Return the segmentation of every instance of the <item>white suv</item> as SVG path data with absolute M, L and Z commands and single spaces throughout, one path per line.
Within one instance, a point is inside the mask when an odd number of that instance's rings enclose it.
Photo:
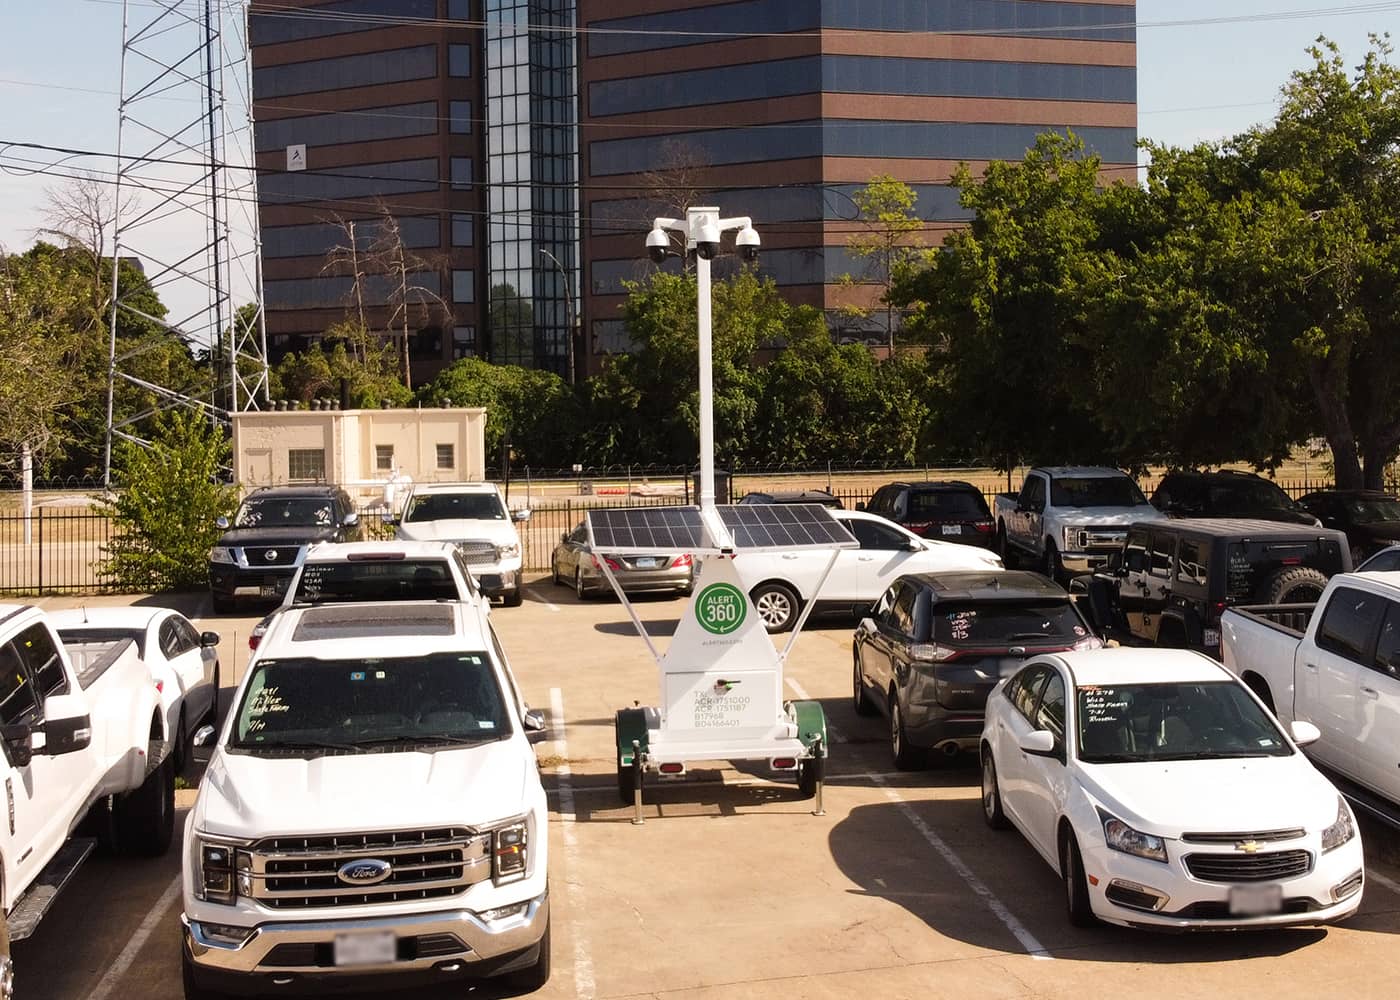
M 183 866 L 184 996 L 271 991 L 290 980 L 303 990 L 370 989 L 384 997 L 418 985 L 505 976 L 516 990 L 543 987 L 550 970 L 547 803 L 531 743 L 545 737 L 543 714 L 528 709 L 481 603 L 436 601 L 294 607 L 277 615 L 247 669 L 187 820 Z
M 427 483 L 415 485 L 405 499 L 401 515 L 396 522 L 396 537 L 403 540 L 453 542 L 465 559 L 482 592 L 489 597 L 500 597 L 507 606 L 519 606 L 522 600 L 521 587 L 522 552 L 521 543 L 515 524 L 529 519 L 529 510 L 508 511 L 499 487 L 491 483 Z

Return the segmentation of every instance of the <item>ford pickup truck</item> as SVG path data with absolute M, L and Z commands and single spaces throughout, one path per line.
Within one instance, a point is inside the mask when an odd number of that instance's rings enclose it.
M 1149 504 L 1132 478 L 1117 469 L 1098 467 L 1036 467 L 1028 471 L 1020 492 L 998 494 L 994 499 L 997 547 L 1008 568 L 1024 560 L 1055 581 L 1063 582 L 1066 577 L 1100 569 L 1112 553 L 1120 550 L 1130 524 L 1166 518 Z
M 353 988 L 391 997 L 417 985 L 464 988 L 466 981 L 505 976 L 511 989 L 539 989 L 550 974 L 547 802 L 530 743 L 544 736 L 544 716 L 527 708 L 481 601 L 297 606 L 277 614 L 247 669 L 186 822 L 183 867 L 183 975 L 186 1000 L 224 994 L 334 992 Z
M 0 868 L 4 914 L 0 921 L 0 1000 L 12 997 L 14 977 L 9 942 L 29 937 L 56 897 L 100 839 L 119 852 L 151 856 L 165 853 L 173 836 L 174 778 L 157 689 L 133 642 L 64 645 L 42 611 L 30 606 L 0 604 L 0 740 L 8 824 L 0 824 Z
M 1261 605 L 1226 608 L 1221 620 L 1224 664 L 1253 690 L 1285 723 L 1300 720 L 1314 724 L 1322 737 L 1308 749 L 1312 758 L 1339 779 L 1339 786 L 1357 806 L 1392 824 L 1400 824 L 1400 579 L 1393 574 L 1349 573 L 1333 576 L 1317 604 Z
M 405 501 L 401 517 L 386 521 L 395 527 L 396 538 L 408 541 L 443 541 L 453 543 L 467 562 L 481 592 L 493 598 L 499 597 L 508 608 L 522 604 L 522 552 L 521 541 L 516 525 L 528 521 L 531 515 L 528 509 L 507 510 L 504 495 L 493 483 L 425 483 L 414 486 Z

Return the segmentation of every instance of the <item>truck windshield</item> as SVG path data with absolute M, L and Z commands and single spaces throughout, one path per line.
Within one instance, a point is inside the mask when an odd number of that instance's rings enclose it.
M 1388 498 L 1349 500 L 1346 505 L 1351 518 L 1355 523 L 1364 524 L 1386 522 L 1400 522 L 1400 501 Z
M 411 657 L 328 660 L 304 658 L 270 659 L 255 663 L 237 711 L 229 748 L 236 751 L 259 753 L 381 752 L 462 745 L 503 739 L 511 733 L 508 711 L 490 659 L 485 652 L 450 652 Z
M 328 527 L 333 525 L 332 503 L 328 500 L 320 498 L 262 498 L 245 501 L 239 508 L 235 517 L 234 526 L 239 528 L 294 527 Z
M 1127 685 L 1081 685 L 1077 690 L 1078 718 L 1078 757 L 1086 763 L 1103 763 L 1287 756 L 1293 752 L 1275 724 L 1235 681 L 1187 683 L 1158 683 Z
M 438 520 L 507 520 L 506 512 L 498 496 L 493 493 L 433 493 L 413 497 L 403 520 L 407 522 L 420 522 Z
M 1076 478 L 1057 478 L 1053 480 L 1051 490 L 1052 505 L 1058 507 L 1118 507 L 1146 505 L 1147 501 L 1133 481 L 1125 475 Z
M 1068 601 L 1054 602 L 1030 602 L 1022 604 L 990 602 L 938 605 L 934 619 L 932 641 L 940 644 L 973 646 L 1027 644 L 1050 642 L 1067 645 L 1089 636 L 1088 631 Z
M 1277 486 L 1262 480 L 1210 486 L 1209 510 L 1217 514 L 1226 514 L 1268 510 L 1294 510 L 1297 506 L 1292 499 Z
M 460 596 L 446 558 L 435 559 L 353 560 L 329 562 L 306 562 L 289 603 L 308 604 L 374 601 L 454 600 Z

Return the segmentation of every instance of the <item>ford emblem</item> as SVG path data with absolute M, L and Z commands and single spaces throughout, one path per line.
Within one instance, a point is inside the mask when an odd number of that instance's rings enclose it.
M 342 882 L 353 885 L 372 885 L 380 883 L 389 877 L 393 869 L 389 862 L 378 859 L 357 859 L 341 865 L 337 871 L 337 876 Z

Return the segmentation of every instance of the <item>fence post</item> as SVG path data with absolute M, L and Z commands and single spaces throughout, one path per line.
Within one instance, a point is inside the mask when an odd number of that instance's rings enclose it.
M 44 588 L 44 553 L 43 508 L 42 506 L 38 508 L 38 592 L 42 595 Z

